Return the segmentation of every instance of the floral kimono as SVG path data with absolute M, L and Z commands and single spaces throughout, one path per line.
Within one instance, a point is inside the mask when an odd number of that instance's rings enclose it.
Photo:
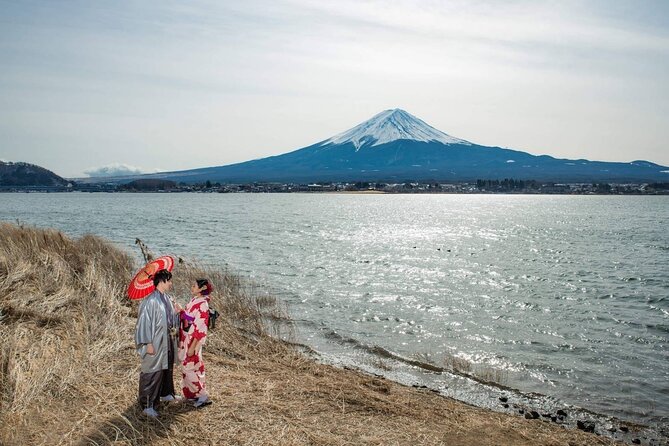
M 182 388 L 184 397 L 190 399 L 207 398 L 207 393 L 205 387 L 205 371 L 204 364 L 202 360 L 202 347 L 206 340 L 209 318 L 209 300 L 208 296 L 194 296 L 187 305 L 182 314 L 182 329 L 180 332 L 179 355 L 179 359 L 182 363 Z M 191 347 L 198 340 L 198 345 L 193 355 L 189 356 L 188 351 Z

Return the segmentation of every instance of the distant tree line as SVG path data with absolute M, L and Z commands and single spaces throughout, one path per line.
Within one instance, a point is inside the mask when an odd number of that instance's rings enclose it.
M 91 191 L 100 190 L 111 190 L 137 192 L 242 192 L 298 192 L 365 191 L 372 190 L 393 193 L 478 193 L 540 193 L 559 194 L 568 193 L 583 194 L 587 193 L 604 194 L 669 194 L 669 183 L 631 184 L 614 184 L 593 182 L 588 184 L 561 184 L 540 182 L 535 180 L 506 179 L 479 179 L 474 183 L 469 182 L 455 183 L 441 183 L 434 180 L 426 181 L 405 180 L 400 182 L 390 183 L 374 181 L 295 183 L 258 183 L 222 184 L 218 182 L 206 181 L 201 183 L 189 184 L 161 179 L 142 179 L 119 185 L 107 185 L 101 189 L 99 185 L 75 185 L 76 189 Z
M 610 184 L 604 183 L 593 183 L 592 186 L 595 192 L 598 193 L 606 194 L 610 193 L 612 188 Z
M 140 179 L 118 186 L 118 190 L 125 191 L 146 191 L 169 190 L 174 190 L 177 186 L 176 182 L 168 180 L 158 179 Z
M 665 191 L 669 190 L 669 183 L 663 183 L 650 183 L 648 186 L 648 188 L 655 190 L 661 191 Z
M 515 190 L 536 189 L 542 186 L 541 184 L 534 180 L 517 180 L 513 179 L 493 180 L 488 180 L 478 179 L 475 184 L 479 190 L 493 190 L 497 191 L 502 190 Z

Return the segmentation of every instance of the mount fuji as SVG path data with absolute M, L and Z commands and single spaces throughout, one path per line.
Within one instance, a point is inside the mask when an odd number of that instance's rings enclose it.
M 540 181 L 571 182 L 648 182 L 669 180 L 669 168 L 646 161 L 636 161 L 624 163 L 560 159 L 545 155 L 536 156 L 525 152 L 497 147 L 482 146 L 448 135 L 401 109 L 385 110 L 351 129 L 307 147 L 280 155 L 229 165 L 147 175 L 140 178 L 162 178 L 188 183 L 199 183 L 207 181 L 226 183 L 245 182 L 377 181 L 433 180 L 438 181 L 470 181 L 478 179 L 532 179 Z

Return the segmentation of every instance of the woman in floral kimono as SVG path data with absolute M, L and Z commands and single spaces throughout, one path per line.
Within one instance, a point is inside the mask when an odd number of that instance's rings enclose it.
M 180 333 L 179 358 L 182 363 L 182 388 L 184 397 L 194 402 L 195 407 L 200 407 L 211 404 L 205 386 L 205 370 L 202 358 L 202 348 L 206 340 L 209 322 L 209 295 L 213 288 L 207 279 L 199 279 L 191 285 L 192 298 L 185 308 L 181 315 L 182 323 L 182 329 Z

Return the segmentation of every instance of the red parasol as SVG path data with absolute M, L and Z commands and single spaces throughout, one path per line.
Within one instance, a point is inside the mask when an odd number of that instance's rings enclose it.
M 170 256 L 162 256 L 145 265 L 135 276 L 128 287 L 128 296 L 132 299 L 142 299 L 151 293 L 155 288 L 153 281 L 153 277 L 155 273 L 163 269 L 170 271 L 173 269 L 174 263 L 174 259 Z

